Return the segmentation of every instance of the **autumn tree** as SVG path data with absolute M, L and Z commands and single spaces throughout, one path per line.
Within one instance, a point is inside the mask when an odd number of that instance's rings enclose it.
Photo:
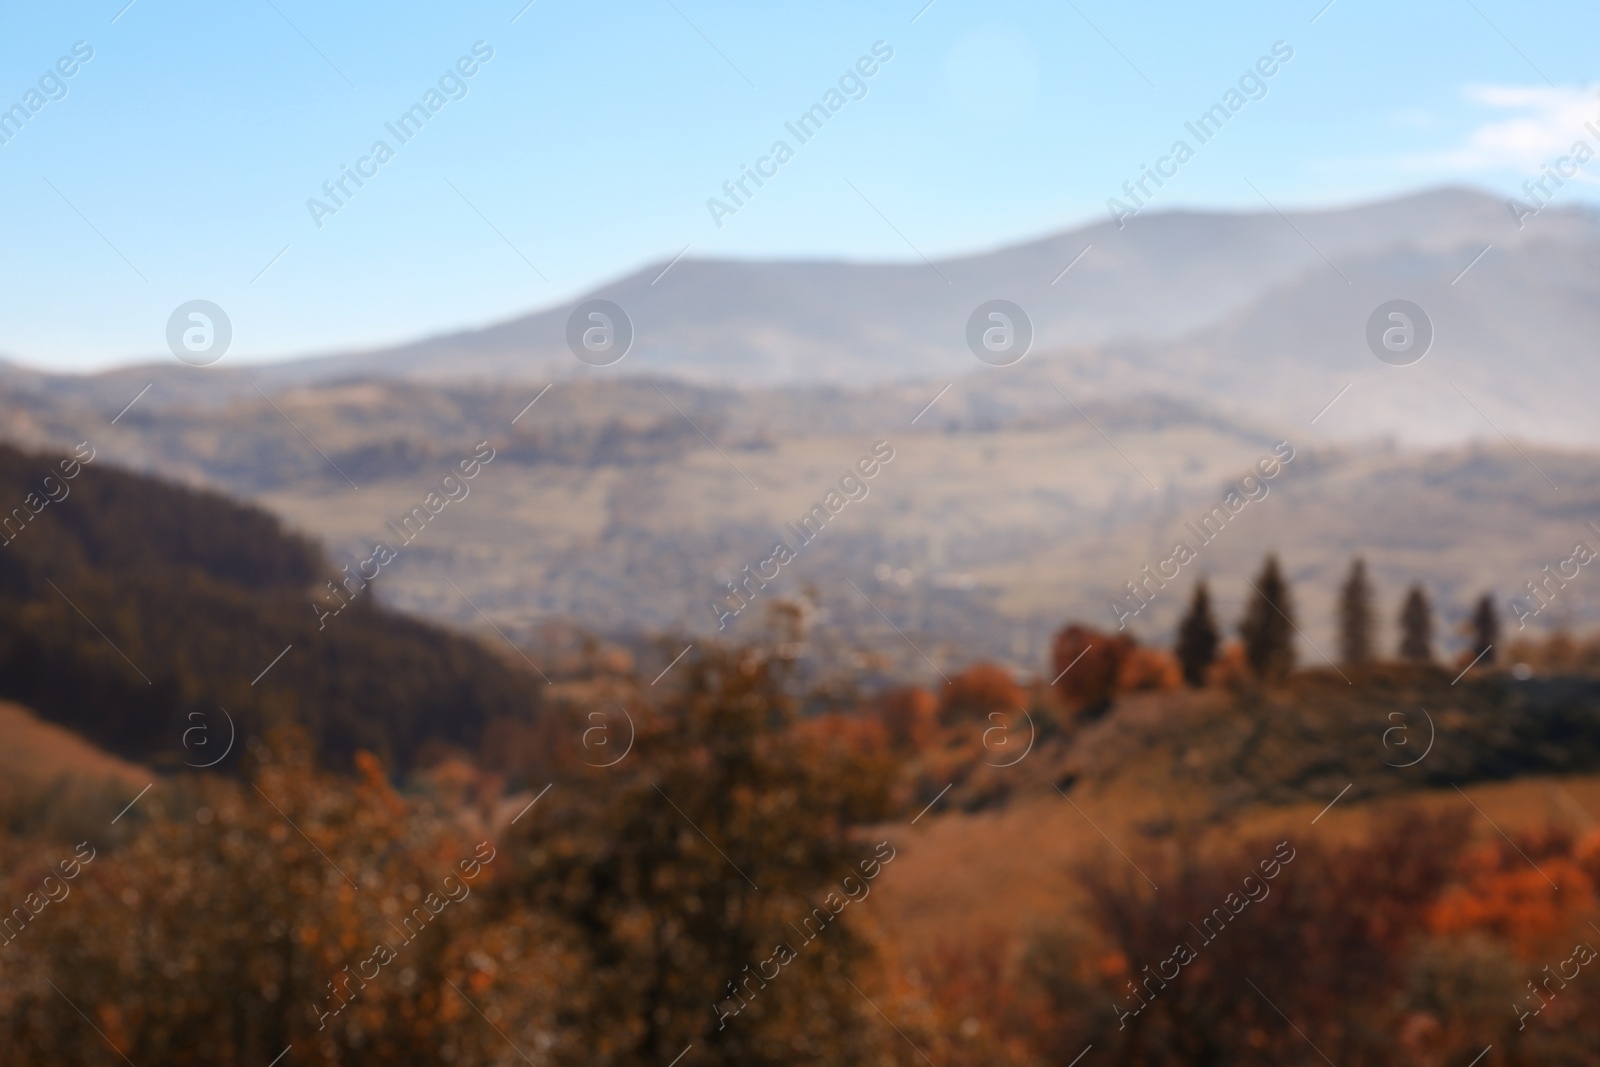
M 1266 680 L 1282 680 L 1294 666 L 1295 657 L 1293 638 L 1294 614 L 1287 582 L 1283 576 L 1276 556 L 1269 553 L 1253 585 L 1254 592 L 1239 628 L 1247 661 L 1257 677 Z
M 1208 670 L 1215 659 L 1220 642 L 1220 632 L 1211 605 L 1206 582 L 1202 579 L 1196 584 L 1189 608 L 1179 625 L 1175 649 L 1185 682 L 1192 687 L 1199 688 L 1206 684 Z
M 1433 660 L 1432 636 L 1433 630 L 1432 608 L 1426 593 L 1421 584 L 1414 584 L 1408 591 L 1400 616 L 1401 640 L 1398 653 L 1402 660 L 1418 663 L 1427 663 Z
M 1476 662 L 1485 666 L 1492 665 L 1497 657 L 1494 648 L 1499 639 L 1499 622 L 1492 595 L 1486 592 L 1478 600 L 1468 626 L 1472 644 L 1468 652 L 1468 662 Z
M 883 1025 L 850 982 L 870 993 L 873 951 L 863 927 L 876 903 L 845 903 L 845 895 L 871 888 L 863 876 L 882 873 L 880 858 L 893 858 L 893 845 L 855 836 L 852 828 L 883 818 L 889 807 L 889 775 L 860 760 L 858 748 L 816 731 L 797 732 L 783 663 L 758 651 L 708 648 L 674 668 L 675 685 L 653 710 L 641 709 L 635 749 L 618 765 L 560 784 L 561 802 L 531 812 L 511 846 L 517 871 L 496 898 L 497 915 L 548 914 L 577 937 L 583 974 L 566 989 L 570 1017 L 585 1035 L 581 1046 L 558 1050 L 554 1063 L 608 1067 L 662 1067 L 692 1045 L 696 1065 L 777 1065 L 876 1062 L 888 1051 Z
M 1352 561 L 1348 575 L 1341 589 L 1338 617 L 1341 661 L 1348 666 L 1363 666 L 1372 660 L 1375 646 L 1373 596 L 1364 561 L 1359 556 Z
M 1052 654 L 1054 676 L 1053 683 L 1059 695 L 1074 713 L 1091 718 L 1107 711 L 1114 697 L 1123 665 L 1136 646 L 1131 636 L 1106 634 L 1078 624 L 1069 624 L 1057 633 L 1053 643 Z

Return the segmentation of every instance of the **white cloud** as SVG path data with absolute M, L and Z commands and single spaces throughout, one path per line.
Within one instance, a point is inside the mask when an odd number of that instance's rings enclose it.
M 1600 93 L 1594 87 L 1574 88 L 1481 85 L 1469 87 L 1464 93 L 1469 100 L 1504 114 L 1476 127 L 1461 146 L 1443 152 L 1409 157 L 1405 162 L 1412 167 L 1432 169 L 1439 168 L 1469 172 L 1503 169 L 1536 174 L 1542 165 L 1570 152 L 1576 140 L 1587 140 L 1592 148 L 1600 147 L 1600 139 L 1584 127 L 1590 121 L 1600 128 Z M 1597 180 L 1584 174 L 1585 181 Z

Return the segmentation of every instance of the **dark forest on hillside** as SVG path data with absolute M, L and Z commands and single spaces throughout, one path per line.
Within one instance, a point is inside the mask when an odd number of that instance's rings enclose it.
M 544 682 L 509 652 L 497 654 L 474 640 L 384 609 L 370 594 L 323 624 L 313 606 L 333 601 L 326 583 L 344 580 L 315 546 L 264 511 L 220 496 L 115 469 L 103 455 L 82 463 L 72 457 L 31 454 L 0 444 L 0 500 L 12 503 L 0 552 L 0 696 L 23 703 L 119 754 L 138 760 L 170 756 L 195 712 L 213 718 L 220 706 L 256 732 L 289 719 L 304 725 L 325 757 L 343 765 L 360 748 L 407 765 L 429 738 L 475 750 L 490 723 L 530 723 L 538 717 Z

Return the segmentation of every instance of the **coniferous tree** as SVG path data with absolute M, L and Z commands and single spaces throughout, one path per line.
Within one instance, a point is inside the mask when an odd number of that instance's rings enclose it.
M 1257 676 L 1264 679 L 1282 680 L 1294 666 L 1293 625 L 1293 611 L 1287 583 L 1282 574 L 1275 555 L 1269 554 L 1254 584 L 1254 593 L 1240 626 L 1246 659 Z
M 1367 577 L 1364 561 L 1359 556 L 1352 561 L 1348 576 L 1342 588 L 1339 606 L 1339 623 L 1341 660 L 1348 666 L 1364 665 L 1372 660 L 1374 648 L 1374 626 L 1372 589 Z
M 1469 624 L 1473 643 L 1470 654 L 1479 665 L 1492 665 L 1495 660 L 1494 646 L 1499 639 L 1499 627 L 1497 614 L 1491 594 L 1485 593 L 1478 601 Z
M 1413 585 L 1408 592 L 1399 618 L 1402 636 L 1399 651 L 1400 659 L 1413 662 L 1431 662 L 1433 658 L 1432 639 L 1432 609 L 1426 593 L 1420 585 Z
M 1186 682 L 1192 687 L 1199 688 L 1204 686 L 1208 669 L 1215 659 L 1220 641 L 1220 632 L 1211 607 L 1206 581 L 1202 579 L 1196 585 L 1189 609 L 1179 625 L 1175 650 Z

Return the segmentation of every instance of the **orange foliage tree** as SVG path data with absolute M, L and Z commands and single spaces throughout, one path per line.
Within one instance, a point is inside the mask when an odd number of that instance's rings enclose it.
M 1107 634 L 1078 624 L 1069 624 L 1056 634 L 1052 648 L 1053 675 L 1057 692 L 1073 713 L 1083 717 L 1095 717 L 1108 709 L 1118 689 L 1118 683 L 1123 667 L 1137 646 L 1131 636 Z

